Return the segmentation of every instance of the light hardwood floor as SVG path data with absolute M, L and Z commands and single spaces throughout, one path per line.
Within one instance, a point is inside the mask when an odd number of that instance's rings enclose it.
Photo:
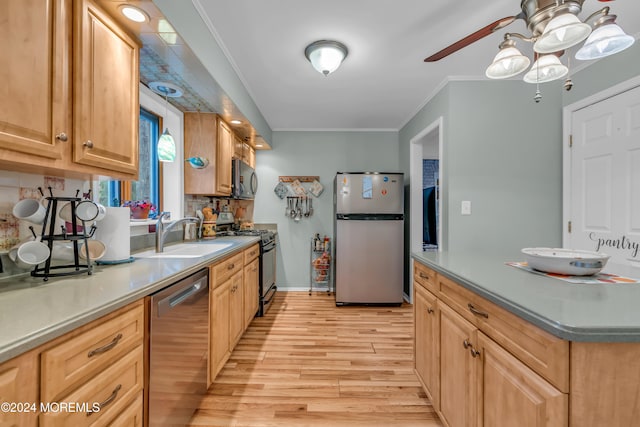
M 310 296 L 305 292 L 279 292 L 273 305 L 265 317 L 254 319 L 191 420 L 190 426 L 297 426 L 442 426 L 413 371 L 413 316 L 411 304 L 400 307 L 336 307 L 334 297 L 322 292 Z

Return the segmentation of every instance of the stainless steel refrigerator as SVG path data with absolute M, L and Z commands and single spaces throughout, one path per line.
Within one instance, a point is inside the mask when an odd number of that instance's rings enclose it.
M 335 249 L 334 276 L 336 305 L 355 304 L 401 304 L 403 299 L 404 215 L 404 192 L 403 173 L 363 172 L 338 172 L 334 181 L 334 237 Z

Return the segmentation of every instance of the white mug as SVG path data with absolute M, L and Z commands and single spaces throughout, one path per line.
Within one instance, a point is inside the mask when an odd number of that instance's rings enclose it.
M 29 241 L 20 245 L 17 250 L 15 263 L 21 268 L 30 269 L 44 262 L 49 258 L 50 254 L 49 248 L 46 244 L 39 241 Z
M 46 209 L 38 200 L 32 199 L 23 199 L 15 204 L 13 211 L 13 215 L 17 218 L 22 219 L 29 222 L 40 225 L 44 223 L 46 213 Z
M 97 219 L 100 211 L 98 206 L 93 202 L 89 200 L 84 200 L 76 204 L 75 212 L 78 219 L 85 221 L 91 221 Z M 71 203 L 65 203 L 59 211 L 58 216 L 62 219 L 68 222 L 72 222 L 72 214 Z
M 98 213 L 95 219 L 95 221 L 100 221 L 104 219 L 107 213 L 106 207 L 103 205 L 99 203 L 95 202 L 96 205 L 98 209 Z

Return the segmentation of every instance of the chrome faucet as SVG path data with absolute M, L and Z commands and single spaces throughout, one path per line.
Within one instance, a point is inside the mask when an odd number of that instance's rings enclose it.
M 158 216 L 156 224 L 155 239 L 155 249 L 157 254 L 163 252 L 164 247 L 164 243 L 167 233 L 176 226 L 183 223 L 189 222 L 193 222 L 200 223 L 200 219 L 195 217 L 187 217 L 173 221 L 169 223 L 165 226 L 162 221 L 164 218 L 169 216 L 170 212 L 161 212 Z

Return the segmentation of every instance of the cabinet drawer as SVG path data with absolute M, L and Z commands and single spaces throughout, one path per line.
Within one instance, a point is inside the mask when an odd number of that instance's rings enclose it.
M 564 393 L 569 392 L 569 342 L 556 337 L 542 330 L 528 322 L 459 285 L 445 277 L 439 275 L 438 279 L 440 290 L 440 297 L 443 301 L 476 326 L 483 332 Z
M 94 376 L 100 371 L 111 365 L 125 353 L 143 342 L 144 330 L 144 313 L 142 304 L 138 304 L 133 308 L 102 322 L 98 321 L 94 327 L 89 326 L 86 331 L 41 353 L 41 401 L 46 402 L 55 401 L 81 383 Z
M 248 265 L 251 261 L 258 257 L 260 250 L 259 251 L 259 246 L 260 245 L 256 244 L 249 248 L 244 251 L 244 266 Z
M 437 273 L 433 270 L 423 265 L 416 261 L 414 261 L 414 280 L 428 290 L 433 293 L 437 296 L 439 292 L 439 284 L 437 280 Z
M 230 278 L 234 274 L 243 269 L 243 253 L 239 253 L 221 262 L 213 267 L 214 275 L 214 287 L 220 285 Z
M 94 427 L 110 425 L 112 420 L 122 412 L 143 389 L 143 346 L 139 345 L 114 363 L 108 368 L 97 375 L 70 394 L 60 400 L 66 403 L 71 402 L 88 406 L 84 408 L 75 408 L 75 410 L 64 410 L 45 412 L 41 413 L 41 427 L 71 426 L 77 427 L 90 426 Z
M 132 402 L 113 420 L 109 423 L 109 427 L 142 427 L 143 407 L 143 394 L 141 390 L 133 402 Z

